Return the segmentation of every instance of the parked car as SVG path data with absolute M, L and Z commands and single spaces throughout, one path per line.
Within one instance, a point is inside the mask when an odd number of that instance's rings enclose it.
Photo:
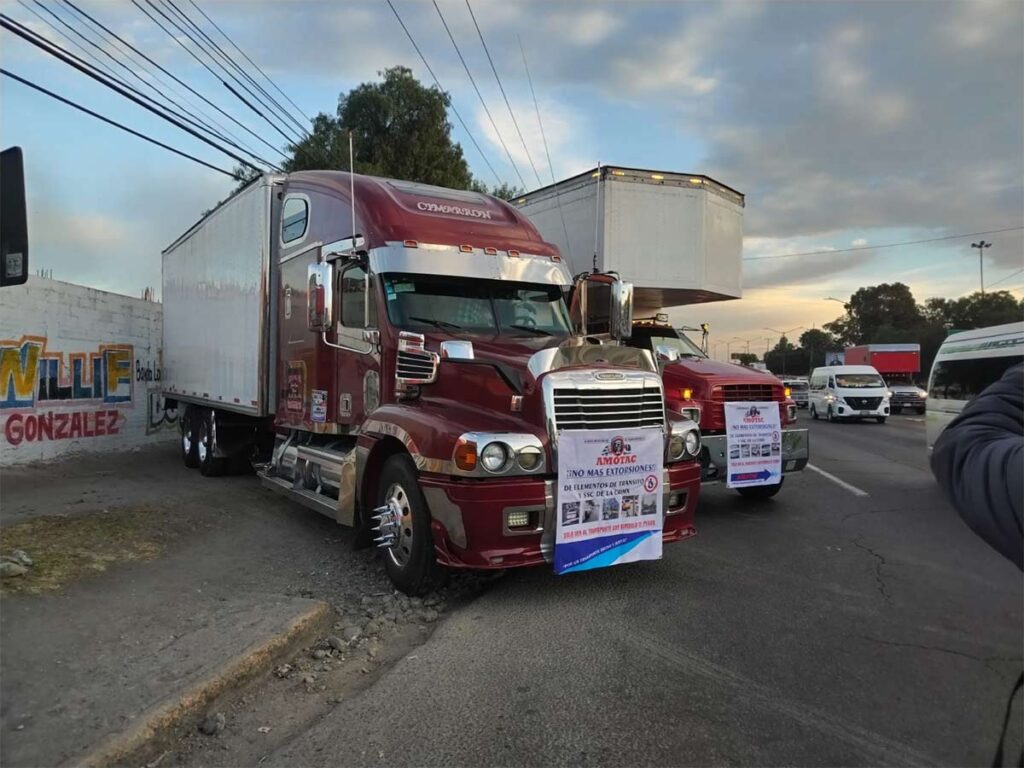
M 824 416 L 830 423 L 839 420 L 860 420 L 864 418 L 873 418 L 879 423 L 884 423 L 890 412 L 889 392 L 883 379 L 874 367 L 863 365 L 844 365 L 815 368 L 810 379 L 809 392 L 810 414 L 813 420 Z
M 804 409 L 808 408 L 808 395 L 809 383 L 807 378 L 801 377 L 795 377 L 791 378 L 783 378 L 782 380 L 784 385 L 788 391 L 787 393 L 799 409 Z

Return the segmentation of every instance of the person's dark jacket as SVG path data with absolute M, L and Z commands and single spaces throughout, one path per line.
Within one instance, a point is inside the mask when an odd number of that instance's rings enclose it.
M 1000 380 L 992 384 L 967 405 L 945 430 L 935 444 L 931 461 L 932 471 L 959 514 L 971 529 L 999 552 L 1024 570 L 1024 526 L 1021 521 L 1024 504 L 1024 364 L 1009 368 Z

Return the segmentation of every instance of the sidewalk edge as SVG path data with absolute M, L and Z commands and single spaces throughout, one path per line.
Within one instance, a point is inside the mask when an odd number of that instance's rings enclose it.
M 175 696 L 164 701 L 142 714 L 128 730 L 109 737 L 83 756 L 69 760 L 67 765 L 101 768 L 125 761 L 166 736 L 190 716 L 196 715 L 223 693 L 257 676 L 306 641 L 311 641 L 316 634 L 328 626 L 333 616 L 332 608 L 325 602 L 319 601 L 292 619 L 283 630 L 248 648 L 240 654 L 232 658 L 211 674 Z

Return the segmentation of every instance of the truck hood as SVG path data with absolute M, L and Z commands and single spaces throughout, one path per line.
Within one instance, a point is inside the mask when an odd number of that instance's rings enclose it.
M 775 385 L 780 383 L 778 377 L 749 368 L 734 364 L 720 362 L 709 359 L 686 358 L 669 363 L 664 370 L 664 377 L 666 382 L 690 379 L 695 376 L 707 379 L 712 379 L 722 383 L 734 382 L 746 384 L 770 384 Z
M 897 385 L 889 385 L 888 387 L 889 391 L 896 392 L 925 393 L 925 390 L 920 387 L 913 385 L 899 384 Z

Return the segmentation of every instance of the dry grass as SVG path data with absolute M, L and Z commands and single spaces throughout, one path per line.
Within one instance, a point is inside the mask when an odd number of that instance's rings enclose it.
M 86 575 L 104 571 L 116 563 L 151 559 L 160 554 L 169 536 L 165 527 L 166 517 L 163 511 L 147 508 L 134 507 L 107 510 L 71 516 L 45 516 L 6 527 L 0 528 L 0 554 L 8 555 L 19 548 L 30 555 L 34 563 L 23 576 L 3 578 L 0 588 L 0 594 L 39 594 L 56 590 Z

